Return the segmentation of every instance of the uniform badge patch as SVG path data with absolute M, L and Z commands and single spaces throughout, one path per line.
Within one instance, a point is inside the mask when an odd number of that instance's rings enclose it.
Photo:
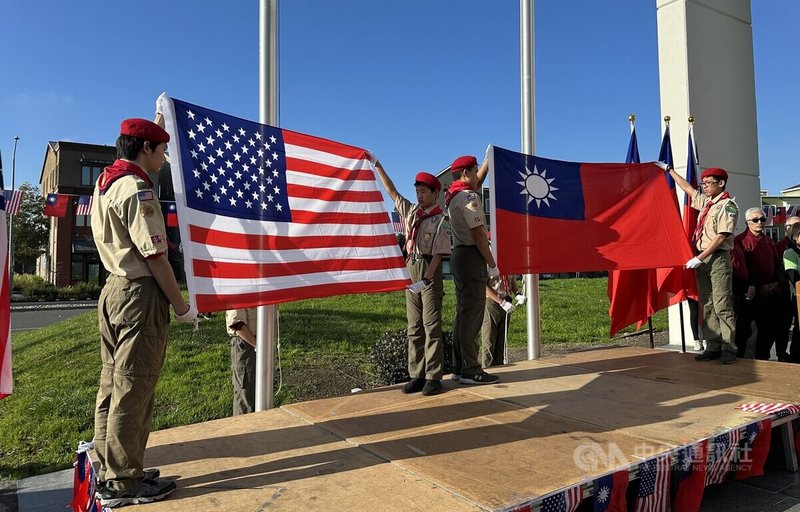
M 147 191 L 142 191 L 138 192 L 137 196 L 140 201 L 149 201 L 154 200 L 154 195 L 152 191 L 150 190 L 145 190 Z
M 729 214 L 737 214 L 738 212 L 738 208 L 736 204 L 731 202 L 728 202 L 725 206 L 725 212 Z
M 166 238 L 165 235 L 155 235 L 151 236 L 151 241 L 153 244 L 157 244 L 166 242 Z
M 155 212 L 155 211 L 153 207 L 149 205 L 142 205 L 140 208 L 140 212 L 142 216 L 147 217 L 148 217 L 152 216 Z
M 477 211 L 478 207 L 478 203 L 475 201 L 470 201 L 466 203 L 465 207 L 469 210 L 475 212 Z
M 424 236 L 424 240 L 429 242 L 432 237 L 430 233 L 425 233 Z

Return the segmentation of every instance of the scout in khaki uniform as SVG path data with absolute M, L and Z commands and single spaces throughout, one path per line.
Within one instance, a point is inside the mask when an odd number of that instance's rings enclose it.
M 486 296 L 484 314 L 481 335 L 482 342 L 481 349 L 481 361 L 483 368 L 504 364 L 508 328 L 515 305 L 512 301 L 513 296 L 519 305 L 525 302 L 525 298 L 519 294 L 515 276 L 511 275 L 504 275 L 499 277 L 490 278 L 486 287 Z
M 120 135 L 116 142 L 118 159 L 101 174 L 95 187 L 91 217 L 92 232 L 102 262 L 110 275 L 101 293 L 98 308 L 102 370 L 96 404 L 94 442 L 100 464 L 98 492 L 104 506 L 113 507 L 150 502 L 163 498 L 175 490 L 175 482 L 158 480 L 158 470 L 143 471 L 144 452 L 151 428 L 155 389 L 164 360 L 169 323 L 169 305 L 175 310 L 177 322 L 191 323 L 196 319 L 197 311 L 184 301 L 166 256 L 167 244 L 164 221 L 151 176 L 157 174 L 164 160 L 164 153 L 169 136 L 159 125 L 143 119 L 127 119 L 121 123 Z
M 453 238 L 451 265 L 454 280 L 456 297 L 456 313 L 453 330 L 453 378 L 464 384 L 490 384 L 498 382 L 499 378 L 484 372 L 478 359 L 478 344 L 477 339 L 482 323 L 488 277 L 499 277 L 499 272 L 489 247 L 484 213 L 480 198 L 476 192 L 485 178 L 488 167 L 486 160 L 479 170 L 475 157 L 465 156 L 457 158 L 450 166 L 454 180 L 445 197 Z
M 256 317 L 257 313 L 256 308 L 226 310 L 226 329 L 230 337 L 231 351 L 231 364 L 233 391 L 233 416 L 255 412 L 256 335 L 257 329 Z
M 728 178 L 726 171 L 720 168 L 707 168 L 701 175 L 702 192 L 695 189 L 672 168 L 660 163 L 690 198 L 692 208 L 700 211 L 697 228 L 692 239 L 697 255 L 686 263 L 686 268 L 695 269 L 703 314 L 702 329 L 706 344 L 706 350 L 694 358 L 699 361 L 719 359 L 723 364 L 730 364 L 736 361 L 735 330 L 735 320 L 732 301 L 732 266 L 730 253 L 734 246 L 734 234 L 739 211 L 735 202 L 725 190 Z
M 408 371 L 411 378 L 402 388 L 403 393 L 422 392 L 423 396 L 436 394 L 442 391 L 443 357 L 441 318 L 443 288 L 441 260 L 450 254 L 449 232 L 444 227 L 446 217 L 436 201 L 442 185 L 436 177 L 426 172 L 421 172 L 416 175 L 414 184 L 418 203 L 413 204 L 399 193 L 380 163 L 376 160 L 375 165 L 379 177 L 404 223 L 406 234 L 407 267 L 415 288 L 406 290 L 408 345 Z M 416 290 L 417 285 L 422 291 Z

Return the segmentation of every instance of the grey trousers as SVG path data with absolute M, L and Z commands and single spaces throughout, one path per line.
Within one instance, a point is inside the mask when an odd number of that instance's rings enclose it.
M 474 246 L 457 246 L 452 249 L 451 266 L 454 280 L 456 300 L 456 314 L 453 327 L 453 373 L 460 375 L 476 375 L 482 370 L 478 357 L 478 335 L 482 324 L 486 287 L 488 280 L 486 264 L 478 249 Z

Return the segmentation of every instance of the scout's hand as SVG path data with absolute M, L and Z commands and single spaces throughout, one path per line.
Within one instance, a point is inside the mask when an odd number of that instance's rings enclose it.
M 496 278 L 500 276 L 499 270 L 497 266 L 493 266 L 495 267 L 487 267 L 488 277 L 491 278 Z
M 527 300 L 525 296 L 521 294 L 517 294 L 515 297 L 515 306 L 520 306 L 525 304 Z
M 182 314 L 178 314 L 176 311 L 175 317 L 176 321 L 180 323 L 194 323 L 197 318 L 197 314 L 198 314 L 196 309 L 193 305 L 189 304 L 188 310 Z
M 505 311 L 506 313 L 510 313 L 516 308 L 513 304 L 509 302 L 504 300 L 500 305 Z
M 703 264 L 702 260 L 696 257 L 692 258 L 686 262 L 685 267 L 688 269 L 695 269 L 699 267 L 699 266 Z
M 425 287 L 426 286 L 424 281 L 419 281 L 407 286 L 407 289 L 413 293 L 420 293 Z

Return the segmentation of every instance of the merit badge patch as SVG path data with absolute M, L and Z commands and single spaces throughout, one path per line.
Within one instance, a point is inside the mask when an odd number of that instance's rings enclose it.
M 478 203 L 475 201 L 470 201 L 466 203 L 465 207 L 469 210 L 475 212 L 477 212 L 478 208 Z
M 166 242 L 166 238 L 165 235 L 155 235 L 151 236 L 151 241 L 153 244 L 157 244 Z
M 151 190 L 148 190 L 144 191 L 140 191 L 137 196 L 140 202 L 141 201 L 149 201 L 154 200 L 154 195 L 152 191 Z
M 153 207 L 149 205 L 142 205 L 140 208 L 140 212 L 142 216 L 147 217 L 148 217 L 152 216 L 155 212 L 155 211 Z
M 728 202 L 725 206 L 725 212 L 732 215 L 738 213 L 738 208 L 736 204 L 731 202 Z

